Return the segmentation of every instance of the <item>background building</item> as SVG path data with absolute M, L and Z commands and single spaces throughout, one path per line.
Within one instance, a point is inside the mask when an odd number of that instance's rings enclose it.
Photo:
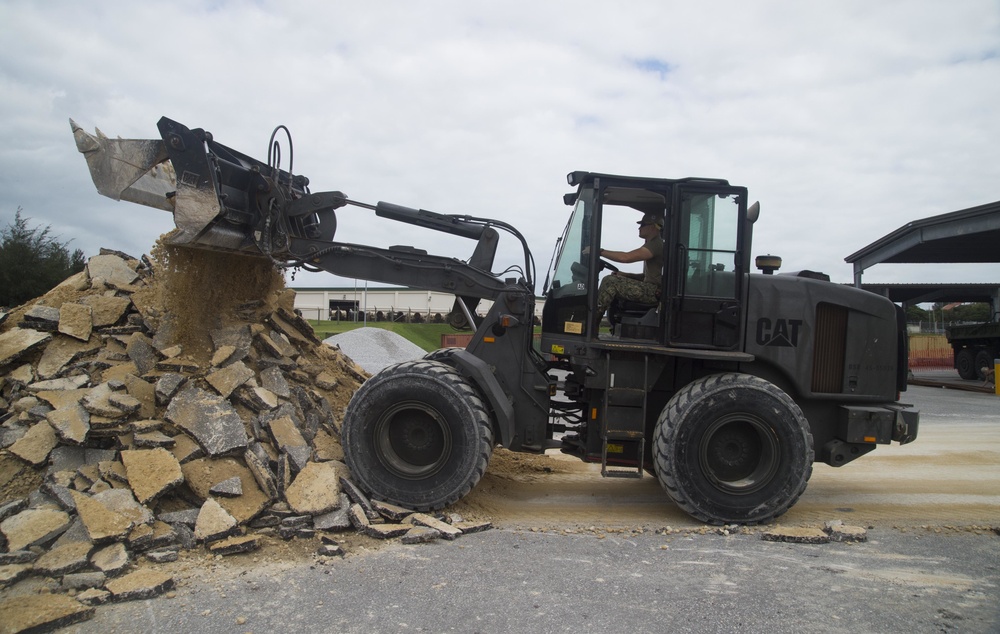
M 307 319 L 328 320 L 347 320 L 362 319 L 365 312 L 371 320 L 381 313 L 380 319 L 388 320 L 402 313 L 407 321 L 413 321 L 413 315 L 419 315 L 419 321 L 435 321 L 435 315 L 440 314 L 442 318 L 446 317 L 453 307 L 455 296 L 451 294 L 400 287 L 356 287 L 299 288 L 293 288 L 296 294 L 294 307 Z M 492 301 L 482 300 L 476 312 L 484 316 L 492 305 Z M 535 315 L 540 319 L 544 300 L 536 298 Z

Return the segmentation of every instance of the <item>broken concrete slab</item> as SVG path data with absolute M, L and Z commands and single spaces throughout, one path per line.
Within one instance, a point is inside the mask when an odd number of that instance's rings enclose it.
M 317 551 L 317 555 L 323 557 L 345 557 L 345 550 L 338 544 L 323 544 Z
M 817 528 L 799 527 L 783 527 L 779 526 L 761 533 L 762 540 L 767 541 L 793 543 L 816 544 L 829 543 L 830 537 L 822 530 Z
M 36 632 L 47 632 L 92 618 L 95 612 L 95 607 L 85 605 L 66 595 L 60 594 L 36 594 L 11 597 L 0 603 L 0 623 L 4 623 L 4 631 L 13 633 Z
M 374 509 L 382 516 L 388 520 L 394 522 L 400 522 L 416 511 L 385 502 L 376 500 L 372 500 L 371 503 Z
M 198 443 L 186 434 L 182 433 L 172 437 L 173 443 L 169 449 L 172 453 L 182 465 L 192 460 L 201 458 L 205 456 L 205 452 Z
M 228 360 L 230 362 L 243 359 L 248 355 L 252 344 L 252 334 L 248 325 L 242 326 L 235 326 L 211 331 L 210 335 L 216 351 L 224 346 L 229 346 L 233 347 L 235 351 Z
M 102 587 L 108 578 L 101 572 L 78 572 L 64 575 L 60 587 L 66 590 L 81 590 Z
M 99 549 L 93 552 L 90 557 L 90 561 L 92 566 L 107 576 L 115 576 L 120 574 L 128 568 L 131 562 L 129 554 L 123 542 L 116 542 L 105 547 Z
M 245 449 L 249 443 L 242 419 L 233 407 L 223 398 L 196 387 L 188 387 L 171 400 L 166 413 L 167 419 L 193 436 L 210 456 L 220 456 L 231 452 Z
M 835 542 L 862 542 L 867 541 L 867 530 L 862 527 L 846 525 L 838 521 L 836 522 L 827 522 L 823 531 L 829 535 L 830 541 Z
M 441 533 L 435 529 L 424 526 L 415 526 L 399 538 L 402 544 L 412 544 L 425 543 L 436 540 L 442 537 Z
M 356 530 L 366 535 L 379 539 L 388 539 L 402 536 L 408 532 L 413 526 L 409 524 L 372 524 L 369 520 L 361 504 L 353 503 L 348 512 L 349 517 Z
M 40 304 L 36 304 L 25 311 L 22 323 L 31 324 L 32 327 L 53 331 L 55 331 L 58 326 L 60 315 L 59 309 L 57 308 Z
M 163 549 L 153 550 L 145 553 L 146 559 L 154 563 L 158 563 L 159 564 L 177 561 L 179 556 L 178 550 L 175 548 L 161 548 Z
M 101 343 L 99 337 L 92 337 L 87 340 L 80 341 L 67 337 L 56 337 L 47 345 L 37 365 L 37 374 L 40 379 L 50 379 L 57 378 L 67 365 L 84 356 L 100 349 Z
M 335 390 L 339 384 L 339 381 L 337 377 L 328 371 L 320 372 L 315 378 L 314 381 L 317 387 L 324 390 Z
M 22 437 L 9 447 L 9 451 L 26 462 L 35 466 L 40 466 L 46 463 L 50 452 L 59 444 L 57 433 L 46 420 L 33 424 Z
M 105 590 L 98 588 L 89 588 L 77 594 L 75 598 L 80 602 L 86 605 L 93 606 L 104 604 L 110 599 L 110 593 Z
M 0 552 L 0 566 L 3 566 L 15 564 L 26 564 L 31 563 L 38 558 L 38 553 L 30 550 L 15 550 L 17 551 L 4 552 Z
M 244 535 L 242 536 L 236 536 L 224 539 L 211 543 L 208 547 L 210 553 L 223 556 L 254 551 L 261 547 L 261 537 L 257 535 Z
M 28 508 L 0 522 L 0 530 L 7 539 L 7 551 L 16 551 L 51 542 L 68 529 L 71 523 L 69 515 L 64 511 L 47 508 L 40 508 L 36 509 Z
M 180 464 L 174 455 L 162 447 L 151 449 L 124 450 L 120 452 L 121 460 L 125 468 L 129 483 L 138 501 L 142 504 L 147 504 L 174 487 L 182 483 L 184 479 Z
M 52 549 L 40 556 L 34 564 L 34 569 L 37 573 L 54 577 L 75 572 L 88 565 L 90 553 L 93 547 L 90 542 L 71 542 Z
M 41 332 L 28 328 L 13 328 L 0 335 L 0 368 L 15 361 L 24 354 L 31 351 L 53 338 L 48 332 Z
M 168 524 L 183 524 L 192 527 L 195 525 L 200 509 L 195 508 L 178 511 L 165 512 L 158 515 L 158 520 Z
M 433 529 L 439 532 L 444 539 L 452 540 L 462 535 L 462 531 L 455 527 L 424 513 L 414 513 L 407 518 L 407 521 L 413 524 L 425 526 Z
M 224 497 L 237 497 L 243 494 L 242 479 L 238 476 L 234 476 L 218 483 L 212 486 L 209 491 L 212 495 Z
M 262 387 L 282 398 L 289 398 L 291 394 L 289 385 L 281 369 L 276 367 L 271 367 L 261 371 L 260 376 Z
M 131 529 L 135 523 L 132 519 L 121 513 L 112 510 L 98 500 L 78 491 L 71 491 L 75 502 L 78 514 L 86 529 L 91 541 L 98 545 L 123 539 Z
M 124 379 L 127 393 L 139 402 L 140 406 L 138 410 L 138 415 L 147 419 L 154 417 L 156 409 L 156 401 L 155 386 L 151 383 L 131 374 L 127 374 Z
M 137 280 L 139 276 L 120 256 L 109 254 L 103 254 L 89 258 L 87 265 L 87 274 L 91 280 L 100 279 L 106 284 L 114 286 L 128 286 Z
M 114 391 L 108 397 L 109 403 L 113 406 L 124 412 L 127 416 L 136 413 L 142 405 L 141 401 L 126 392 Z
M 112 601 L 125 601 L 151 598 L 163 593 L 170 589 L 174 586 L 174 579 L 170 574 L 152 569 L 141 569 L 110 581 L 106 583 L 105 588 L 110 592 Z
M 202 506 L 196 522 L 194 531 L 195 537 L 198 541 L 209 542 L 221 539 L 230 536 L 239 529 L 237 520 L 226 511 L 216 500 L 209 497 Z
M 463 534 L 471 534 L 485 531 L 493 528 L 492 522 L 488 521 L 460 521 L 452 524 L 452 525 L 462 531 Z
M 157 402 L 161 404 L 167 404 L 177 392 L 182 385 L 187 382 L 187 377 L 178 373 L 166 373 L 157 380 L 154 387 Z
M 90 431 L 90 415 L 81 404 L 76 403 L 69 406 L 54 410 L 46 414 L 46 419 L 62 442 L 77 445 L 84 444 Z
M 131 335 L 126 346 L 126 353 L 128 357 L 135 365 L 139 376 L 145 375 L 154 369 L 159 359 L 151 340 L 141 333 L 136 332 Z
M 231 345 L 224 345 L 217 348 L 213 354 L 211 361 L 211 365 L 214 367 L 223 367 L 238 360 L 233 358 L 236 352 L 236 347 Z
M 0 564 L 0 590 L 4 589 L 17 583 L 32 574 L 33 570 L 33 566 L 29 563 L 20 563 L 18 564 Z
M 132 303 L 128 298 L 104 295 L 89 295 L 80 299 L 79 302 L 90 307 L 92 312 L 92 320 L 94 328 L 100 328 L 114 325 L 120 320 Z
M 28 498 L 19 498 L 0 504 L 0 522 L 19 513 L 28 507 Z
M 275 409 L 279 404 L 279 399 L 275 394 L 262 387 L 253 387 L 248 384 L 238 389 L 233 395 L 236 400 L 256 413 L 264 412 Z
M 236 459 L 228 458 L 201 458 L 181 465 L 187 486 L 199 499 L 207 499 L 211 497 L 211 488 L 222 481 L 238 476 L 242 482 L 243 494 L 237 497 L 219 497 L 216 501 L 241 524 L 247 523 L 266 508 L 271 499 L 258 487 L 250 470 Z
M 345 477 L 341 477 L 341 484 L 343 489 L 353 502 L 360 505 L 369 521 L 382 521 L 382 517 L 374 507 L 368 498 L 353 482 Z
M 281 450 L 291 447 L 310 447 L 290 416 L 283 416 L 267 422 L 267 428 L 276 447 Z
M 58 332 L 69 337 L 85 342 L 89 340 L 93 329 L 92 309 L 89 305 L 67 302 L 60 307 L 60 318 L 58 324 Z
M 37 381 L 30 383 L 27 387 L 28 391 L 39 394 L 40 395 L 45 392 L 56 392 L 74 390 L 78 389 L 85 385 L 89 382 L 89 377 L 83 373 L 82 375 Z
M 111 387 L 108 382 L 104 382 L 91 389 L 80 402 L 86 410 L 93 415 L 105 417 L 113 421 L 119 420 L 125 418 L 128 412 L 113 403 L 112 398 L 117 394 Z
M 131 530 L 126 540 L 127 546 L 134 552 L 139 552 L 147 550 L 152 546 L 153 528 L 147 524 L 140 524 Z
M 236 389 L 246 383 L 255 376 L 255 372 L 239 360 L 225 367 L 211 373 L 206 377 L 206 381 L 224 398 L 228 398 Z
M 262 458 L 254 451 L 254 447 L 259 447 L 259 443 L 253 443 L 245 452 L 243 457 L 248 469 L 260 488 L 269 499 L 273 499 L 277 498 L 279 494 L 276 476 L 270 468 L 266 456 Z
M 153 513 L 144 505 L 138 502 L 129 488 L 117 488 L 103 491 L 92 495 L 93 498 L 111 510 L 121 514 L 130 519 L 136 524 L 147 524 L 154 521 Z
M 153 430 L 144 432 L 134 432 L 133 442 L 136 447 L 145 449 L 154 448 L 161 448 L 168 449 L 176 443 L 174 437 L 169 436 L 158 430 Z
M 52 542 L 52 548 L 57 548 L 73 542 L 90 542 L 90 537 L 87 533 L 87 529 L 83 527 L 83 524 L 78 517 L 75 517 L 72 524 L 66 530 L 56 541 Z
M 178 357 L 182 354 L 183 350 L 181 345 L 174 345 L 159 350 L 160 354 L 166 359 L 172 359 Z
M 296 477 L 285 493 L 286 500 L 294 511 L 309 515 L 317 515 L 329 512 L 340 505 L 340 482 L 339 470 L 334 462 L 309 463 Z

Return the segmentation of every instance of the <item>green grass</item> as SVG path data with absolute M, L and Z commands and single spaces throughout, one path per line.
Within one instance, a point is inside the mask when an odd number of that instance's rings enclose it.
M 385 329 L 400 335 L 428 352 L 441 348 L 441 334 L 453 334 L 463 332 L 457 330 L 446 324 L 413 324 L 390 322 L 373 322 L 369 321 L 367 326 Z M 322 339 L 339 334 L 365 326 L 364 322 L 328 321 L 308 320 L 318 337 Z

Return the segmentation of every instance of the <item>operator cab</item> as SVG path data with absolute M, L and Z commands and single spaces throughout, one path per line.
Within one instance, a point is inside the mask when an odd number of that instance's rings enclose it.
M 573 209 L 556 253 L 543 314 L 543 353 L 570 354 L 575 346 L 602 341 L 631 342 L 666 346 L 734 350 L 742 347 L 740 322 L 744 307 L 749 256 L 741 246 L 749 241 L 751 222 L 747 217 L 746 190 L 716 179 L 652 179 L 573 171 L 567 181 L 578 189 L 563 198 Z M 637 221 L 649 212 L 665 218 L 661 236 L 664 241 L 663 268 L 657 303 L 644 305 L 617 300 L 608 310 L 609 330 L 597 317 L 597 290 L 602 276 L 609 273 L 607 263 L 598 258 L 601 248 L 627 251 L 642 244 L 634 232 Z

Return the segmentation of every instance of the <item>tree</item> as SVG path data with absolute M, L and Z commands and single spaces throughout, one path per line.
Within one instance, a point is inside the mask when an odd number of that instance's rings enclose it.
M 7 225 L 0 233 L 0 306 L 15 307 L 47 292 L 71 275 L 83 270 L 86 260 L 82 250 L 77 249 L 70 253 L 67 242 L 62 242 L 50 234 L 50 226 L 40 227 L 28 227 L 29 218 L 23 218 L 20 206 L 16 212 L 14 222 Z

